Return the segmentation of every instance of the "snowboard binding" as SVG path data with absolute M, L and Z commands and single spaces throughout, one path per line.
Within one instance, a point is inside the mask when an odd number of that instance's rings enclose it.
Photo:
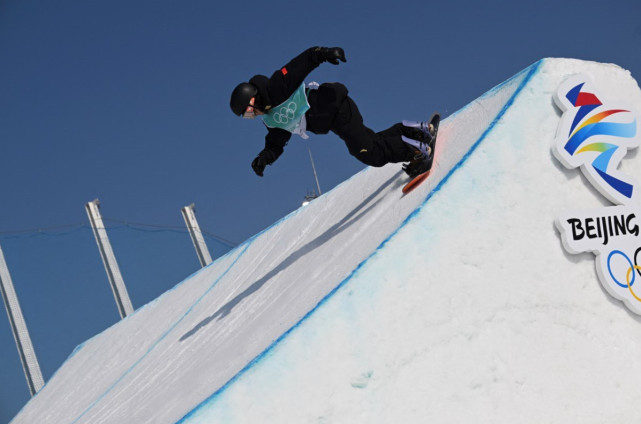
M 434 155 L 434 151 L 440 116 L 438 113 L 434 113 L 428 122 L 423 122 L 403 121 L 404 133 L 401 138 L 406 143 L 411 146 L 414 152 L 414 156 L 409 163 L 404 164 L 402 168 L 410 178 L 414 178 L 429 171 L 432 166 Z

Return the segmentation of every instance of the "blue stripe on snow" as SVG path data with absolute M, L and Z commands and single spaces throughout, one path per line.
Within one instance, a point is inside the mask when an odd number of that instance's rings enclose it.
M 414 210 L 401 224 L 397 229 L 380 244 L 374 252 L 365 259 L 339 284 L 293 326 L 277 339 L 260 354 L 250 362 L 225 384 L 183 417 L 175 424 L 184 424 L 205 406 L 212 403 L 235 382 L 264 358 L 279 344 L 296 329 L 302 325 L 308 318 L 318 310 L 356 275 L 361 268 L 373 257 L 404 227 L 419 213 L 435 193 L 439 192 L 449 179 L 468 159 L 506 113 L 526 85 L 539 70 L 544 60 L 540 60 L 511 79 L 517 78 L 524 72 L 528 73 L 521 82 L 514 93 L 480 137 L 460 160 L 428 195 L 421 205 Z M 497 91 L 510 81 L 509 80 L 489 91 Z

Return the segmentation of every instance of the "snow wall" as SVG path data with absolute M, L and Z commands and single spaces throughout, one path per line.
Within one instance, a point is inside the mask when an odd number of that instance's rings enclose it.
M 641 319 L 607 294 L 598 281 L 592 253 L 566 254 L 553 221 L 567 208 L 592 208 L 609 204 L 577 170 L 567 170 L 550 154 L 561 113 L 552 100 L 558 86 L 571 74 L 585 73 L 605 92 L 627 99 L 630 106 L 641 112 L 641 90 L 628 72 L 616 66 L 568 59 L 543 59 L 485 94 L 441 123 L 434 167 L 429 180 L 405 197 L 400 189 L 407 180 L 398 165 L 369 168 L 273 225 L 122 321 L 78 347 L 46 385 L 16 416 L 11 423 L 253 423 L 488 422 L 497 423 L 634 422 L 641 416 L 635 401 L 641 397 L 637 376 L 641 373 Z M 637 151 L 629 152 L 619 169 L 641 181 Z

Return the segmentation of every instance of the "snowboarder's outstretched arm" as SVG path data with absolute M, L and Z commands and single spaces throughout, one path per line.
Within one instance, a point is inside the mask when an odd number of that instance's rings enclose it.
M 340 61 L 346 62 L 344 50 L 339 47 L 313 47 L 306 50 L 294 58 L 281 68 L 273 73 L 269 79 L 261 75 L 257 75 L 252 78 L 250 82 L 260 87 L 264 87 L 268 94 L 269 99 L 263 99 L 265 102 L 262 106 L 268 109 L 279 105 L 289 98 L 300 86 L 309 74 L 322 63 L 328 61 L 333 64 L 337 65 Z
M 339 47 L 312 47 L 297 56 L 280 69 L 273 74 L 270 79 L 270 85 L 283 87 L 285 95 L 281 102 L 273 98 L 272 99 L 276 105 L 287 99 L 294 91 L 300 87 L 306 77 L 316 68 L 322 63 L 328 61 L 334 65 L 338 65 L 339 61 L 346 62 L 345 54 L 343 49 Z

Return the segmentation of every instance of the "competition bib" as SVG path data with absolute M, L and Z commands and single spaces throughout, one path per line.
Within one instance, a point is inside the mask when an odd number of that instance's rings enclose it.
M 307 138 L 307 134 L 305 134 L 306 121 L 305 120 L 305 114 L 310 107 L 305 92 L 305 84 L 303 83 L 287 100 L 278 106 L 273 108 L 261 117 L 266 126 L 273 128 L 280 128 L 294 134 L 299 134 L 302 138 Z

